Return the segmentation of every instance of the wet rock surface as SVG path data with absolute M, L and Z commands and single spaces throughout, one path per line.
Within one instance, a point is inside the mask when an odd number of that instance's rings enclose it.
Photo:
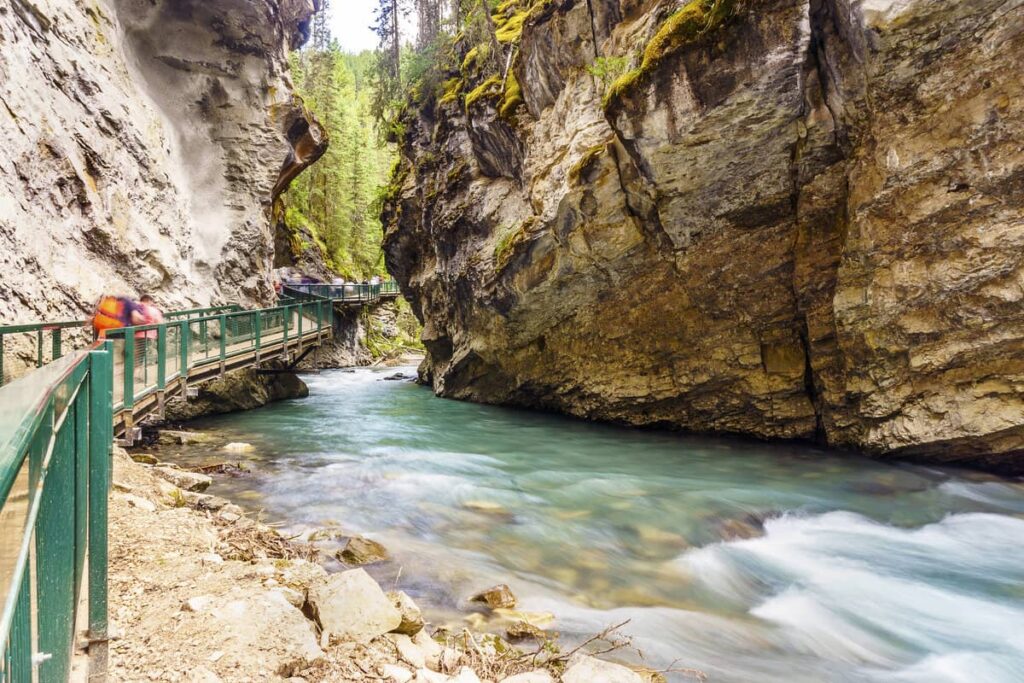
M 854 3 L 842 0 L 736 2 L 728 20 L 684 41 L 605 102 L 607 87 L 587 71 L 596 54 L 629 57 L 644 51 L 672 8 L 660 2 L 629 6 L 569 0 L 527 23 L 514 69 L 526 106 L 509 120 L 480 105 L 467 113 L 457 101 L 407 123 L 397 195 L 385 208 L 387 261 L 423 322 L 428 358 L 420 373 L 443 396 L 556 410 L 591 419 L 708 432 L 811 439 L 881 454 L 1020 471 L 1024 434 L 1022 271 L 1021 132 L 1024 128 L 1024 86 L 1016 76 L 1024 49 L 1020 3 L 999 0 Z
M 165 409 L 165 419 L 174 422 L 186 421 L 209 415 L 222 414 L 261 407 L 275 401 L 308 396 L 308 387 L 297 374 L 283 370 L 281 364 L 270 364 L 264 369 L 242 369 L 226 373 L 223 377 L 200 385 L 197 398 L 187 400 L 177 395 L 168 402 Z

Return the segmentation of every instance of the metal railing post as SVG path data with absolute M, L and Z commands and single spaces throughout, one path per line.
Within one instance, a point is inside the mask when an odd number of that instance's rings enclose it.
M 255 356 L 257 365 L 260 361 L 261 353 L 262 320 L 262 312 L 257 310 L 254 314 L 254 320 L 253 329 L 255 349 Z
M 134 335 L 126 331 L 124 335 L 124 340 L 123 353 L 124 361 L 123 366 L 124 370 L 123 387 L 123 407 L 130 410 L 134 404 L 134 384 L 135 362 L 135 340 Z
M 191 329 L 188 320 L 180 324 L 179 340 L 180 342 L 180 350 L 179 373 L 181 385 L 181 396 L 187 400 L 188 361 L 188 350 L 190 343 Z
M 113 377 L 113 344 L 107 340 L 100 349 L 89 353 L 89 428 L 88 451 L 89 455 L 88 508 L 88 619 L 90 664 L 89 681 L 105 681 L 107 672 L 108 657 L 108 495 L 111 479 Z
M 225 366 L 227 353 L 227 319 L 226 315 L 222 314 L 219 316 L 220 334 L 220 351 L 219 355 L 220 359 L 220 375 L 223 376 L 225 370 Z
M 58 327 L 52 330 L 52 351 L 53 361 L 62 357 L 62 329 Z
M 36 367 L 42 367 L 43 363 L 43 332 L 41 328 L 37 332 L 37 356 Z
M 166 324 L 161 324 L 157 329 L 157 391 L 158 413 L 162 418 L 164 415 L 166 377 L 167 345 L 167 329 Z M 148 345 L 149 337 L 144 337 L 143 342 Z

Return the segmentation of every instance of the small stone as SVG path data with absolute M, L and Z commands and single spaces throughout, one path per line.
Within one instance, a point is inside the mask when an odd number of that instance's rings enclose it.
M 512 641 L 530 638 L 541 640 L 547 636 L 544 631 L 536 626 L 525 621 L 517 621 L 506 628 L 506 636 Z
M 385 560 L 389 557 L 386 548 L 378 542 L 357 535 L 349 538 L 344 548 L 336 554 L 338 560 L 351 565 L 365 565 Z
M 407 635 L 396 633 L 391 633 L 387 635 L 395 646 L 400 658 L 415 669 L 426 667 L 426 660 L 425 655 L 421 649 L 415 645 Z
M 450 647 L 443 648 L 440 658 L 440 666 L 443 670 L 450 671 L 455 670 L 459 665 L 463 658 L 463 653 L 458 649 Z
M 155 465 L 159 462 L 157 458 L 151 454 L 141 453 L 134 453 L 129 455 L 133 461 L 137 463 L 151 465 Z
M 479 677 L 473 669 L 464 666 L 459 670 L 457 674 L 449 679 L 449 683 L 481 683 Z
M 416 674 L 415 683 L 449 683 L 449 677 L 443 674 L 437 673 L 425 668 L 417 670 Z
M 414 673 L 404 667 L 392 664 L 385 664 L 382 669 L 383 676 L 390 679 L 394 683 L 407 683 L 414 677 Z
M 482 603 L 493 609 L 503 608 L 508 609 L 514 608 L 518 601 L 508 585 L 504 584 L 500 584 L 475 594 L 470 599 L 471 602 Z
M 584 655 L 575 657 L 570 661 L 568 667 L 562 677 L 562 683 L 592 683 L 599 681 L 606 683 L 643 683 L 643 679 L 639 674 L 625 666 L 602 660 L 589 656 Z
M 173 467 L 155 467 L 151 470 L 160 477 L 173 484 L 184 491 L 197 492 L 203 491 L 210 486 L 212 482 L 212 478 L 206 475 L 180 470 L 174 468 Z
M 555 680 L 548 671 L 541 669 L 522 673 L 502 679 L 499 683 L 555 683 Z
M 365 643 L 398 627 L 401 622 L 401 615 L 375 581 L 361 568 L 326 576 L 313 582 L 309 587 L 308 601 L 324 632 L 332 634 L 343 640 Z
M 124 500 L 132 506 L 148 512 L 154 512 L 156 509 L 156 505 L 152 502 L 139 496 L 131 494 L 123 494 Z
M 387 381 L 392 381 L 406 379 L 406 375 L 401 372 L 397 372 L 389 376 L 382 378 Z
M 208 657 L 208 661 L 215 662 L 219 661 L 223 657 L 225 653 L 219 650 L 214 652 Z
M 219 554 L 215 553 L 207 553 L 200 556 L 201 562 L 209 564 L 223 564 L 224 562 L 223 558 Z
M 241 442 L 232 442 L 225 445 L 222 450 L 235 453 L 240 453 L 249 452 L 255 450 L 254 446 L 252 444 Z
M 412 599 L 405 593 L 401 591 L 394 591 L 386 593 L 401 614 L 402 621 L 394 632 L 412 636 L 421 631 L 424 626 L 424 620 L 421 611 Z
M 428 667 L 432 669 L 438 669 L 440 662 L 440 658 L 443 650 L 440 644 L 427 634 L 425 630 L 421 630 L 412 637 L 413 642 L 424 654 Z
M 244 510 L 240 506 L 230 503 L 222 508 L 222 512 L 234 514 L 240 516 L 244 514 Z
M 224 520 L 230 522 L 234 522 L 240 519 L 240 515 L 234 512 L 223 510 L 219 513 L 219 517 Z
M 208 609 L 215 599 L 212 596 L 204 595 L 202 596 L 196 596 L 188 599 L 183 603 L 182 608 L 184 611 L 193 612 L 202 612 Z

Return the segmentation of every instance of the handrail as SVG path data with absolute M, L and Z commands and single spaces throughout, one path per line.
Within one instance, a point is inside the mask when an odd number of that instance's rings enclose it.
M 293 341 L 315 334 L 319 336 L 333 328 L 333 307 L 329 300 L 298 292 L 305 300 L 265 309 L 239 310 L 155 324 L 121 328 L 107 332 L 107 338 L 114 342 L 115 371 L 114 412 L 126 411 L 149 395 L 166 391 L 168 384 L 176 380 L 186 381 L 195 370 L 212 365 L 222 368 L 236 356 L 255 354 L 257 359 L 268 346 L 287 345 L 290 335 Z
M 261 362 L 261 356 L 298 358 L 332 332 L 335 297 L 322 297 L 315 289 L 286 287 L 279 306 L 247 311 L 234 304 L 169 313 L 165 322 L 107 331 L 107 338 L 64 356 L 60 330 L 87 326 L 86 320 L 0 327 L 0 384 L 2 380 L 2 335 L 35 331 L 38 341 L 38 369 L 0 388 L 0 592 L 3 588 L 0 630 L 4 652 L 0 667 L 0 682 L 59 681 L 68 679 L 80 591 L 87 571 L 89 637 L 92 666 L 105 673 L 107 648 L 107 499 L 110 483 L 110 455 L 115 423 L 128 433 L 135 418 L 151 408 L 136 405 L 156 394 L 159 406 L 172 387 L 184 394 L 190 377 L 208 378 L 231 367 Z M 390 283 L 350 286 L 360 301 L 392 293 Z M 53 335 L 53 361 L 44 365 L 41 339 L 46 330 Z
M 394 281 L 388 281 L 376 284 L 364 283 L 328 284 L 311 283 L 307 284 L 290 284 L 285 286 L 285 291 L 302 292 L 311 294 L 330 299 L 336 302 L 361 302 L 372 301 L 384 296 L 390 296 L 399 294 L 398 284 Z
M 112 343 L 99 341 L 86 350 L 77 351 L 0 389 L 0 539 L 0 590 L 4 590 L 0 632 L 4 650 L 0 679 L 15 682 L 66 680 L 70 672 L 78 598 L 88 566 L 88 608 L 89 638 L 95 645 L 93 665 L 105 672 L 107 625 L 107 494 L 109 489 L 112 415 L 111 401 Z

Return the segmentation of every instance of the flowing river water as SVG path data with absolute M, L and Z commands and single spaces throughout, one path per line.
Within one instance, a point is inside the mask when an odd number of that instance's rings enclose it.
M 769 445 L 741 440 L 705 439 L 603 426 L 561 417 L 438 399 L 429 390 L 404 381 L 382 381 L 392 370 L 329 371 L 308 378 L 310 397 L 200 423 L 216 435 L 216 445 L 180 451 L 182 464 L 241 459 L 252 465 L 252 475 L 218 478 L 211 492 L 227 495 L 296 531 L 335 524 L 382 541 L 394 555 L 392 561 L 367 568 L 387 587 L 406 589 L 436 623 L 459 622 L 467 613 L 466 595 L 496 583 L 508 583 L 520 599 L 520 610 L 555 614 L 553 628 L 571 639 L 622 621 L 650 667 L 694 667 L 723 682 L 807 681 L 1024 682 L 1024 484 L 977 473 L 878 462 L 801 445 Z M 227 457 L 218 446 L 229 441 L 249 442 L 254 452 Z

